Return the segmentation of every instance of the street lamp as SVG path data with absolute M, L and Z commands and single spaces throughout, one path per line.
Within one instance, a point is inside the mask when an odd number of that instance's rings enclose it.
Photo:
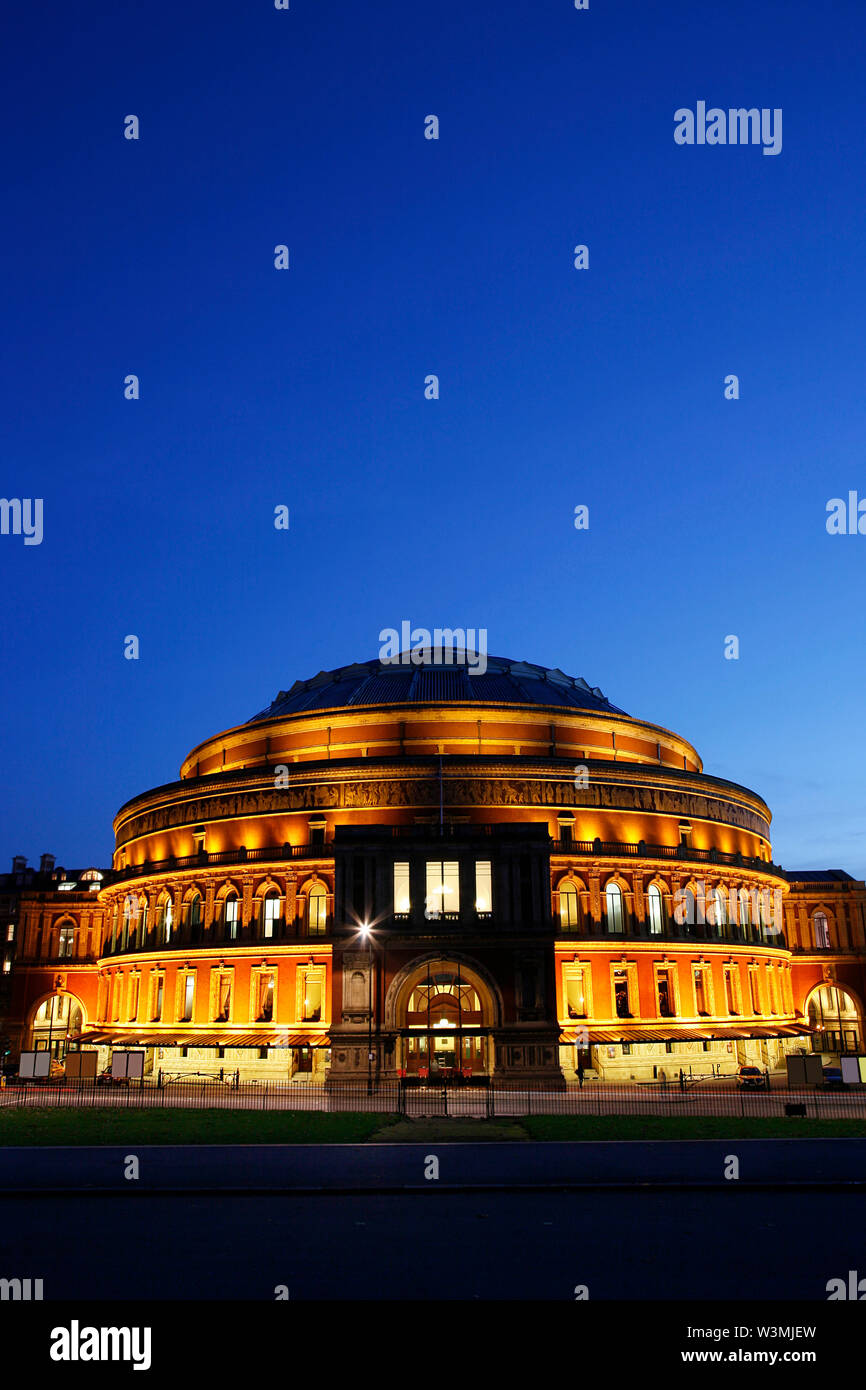
M 372 978 L 372 939 L 370 925 L 365 921 L 360 928 L 360 934 L 366 940 L 368 957 L 368 1043 L 367 1094 L 372 1096 L 372 1017 L 373 1001 Z

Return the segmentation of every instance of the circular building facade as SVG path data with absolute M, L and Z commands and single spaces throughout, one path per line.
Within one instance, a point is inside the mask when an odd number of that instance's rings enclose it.
M 134 797 L 116 815 L 114 869 L 99 895 L 104 924 L 96 997 L 86 1009 L 85 1041 L 144 1046 L 149 1069 L 226 1071 L 303 1080 L 490 1075 L 505 1084 L 561 1085 L 589 1067 L 607 1079 L 642 1079 L 679 1069 L 732 1071 L 745 1059 L 774 1067 L 808 1027 L 795 996 L 782 914 L 789 881 L 771 858 L 769 807 L 748 788 L 704 774 L 698 752 L 675 732 L 628 716 L 583 680 L 527 663 L 489 658 L 482 674 L 451 663 L 412 665 L 407 653 L 402 664 L 361 663 L 297 682 L 251 720 L 198 743 L 182 763 L 180 780 Z

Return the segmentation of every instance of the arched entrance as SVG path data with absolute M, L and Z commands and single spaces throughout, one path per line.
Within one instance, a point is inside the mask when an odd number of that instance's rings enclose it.
M 64 992 L 58 992 L 48 996 L 37 1005 L 32 1015 L 30 1026 L 30 1047 L 38 1051 L 47 1050 L 54 1059 L 62 1061 L 65 1056 L 69 1043 L 77 1040 L 82 1031 L 84 1019 L 83 1007 L 76 997 Z
M 812 1032 L 812 1050 L 818 1052 L 839 1053 L 860 1051 L 862 1028 L 859 1006 L 852 994 L 838 984 L 825 982 L 813 989 L 807 997 L 806 1010 L 810 1028 Z
M 434 1082 L 463 1079 L 489 1074 L 493 1063 L 492 1032 L 497 1014 L 496 1004 L 491 990 L 479 971 L 457 957 L 429 958 L 406 973 L 392 1004 L 394 1024 L 399 1033 L 398 1068 L 400 1074 Z

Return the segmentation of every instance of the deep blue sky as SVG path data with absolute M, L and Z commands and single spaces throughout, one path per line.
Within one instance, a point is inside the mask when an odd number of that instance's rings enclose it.
M 731 0 L 725 5 L 596 0 L 582 13 L 568 0 L 294 1 L 286 14 L 265 0 L 69 4 L 51 0 L 6 16 L 2 90 L 4 143 L 2 496 L 45 498 L 43 545 L 1 536 L 2 678 L 0 860 L 52 850 L 65 865 L 109 862 L 112 814 L 129 795 L 175 777 L 182 757 L 201 738 L 253 715 L 296 678 L 375 655 L 383 626 L 486 626 L 490 652 L 557 666 L 600 686 L 617 705 L 691 738 L 710 772 L 754 786 L 774 810 L 774 857 L 786 865 L 866 870 L 863 690 L 866 536 L 828 536 L 826 501 L 866 487 L 866 429 L 863 85 L 866 29 L 862 0 Z M 676 146 L 673 111 L 697 104 L 783 108 L 783 149 Z M 590 271 L 573 270 L 572 246 L 590 245 Z M 275 244 L 290 245 L 291 270 L 273 269 Z M 141 400 L 124 401 L 123 378 L 141 376 Z M 291 507 L 290 531 L 273 530 L 273 507 Z M 140 636 L 141 660 L 123 660 L 123 637 Z M 575 504 L 590 505 L 590 531 L 574 531 Z M 723 378 L 738 373 L 742 399 L 724 400 Z M 425 375 L 441 377 L 441 400 L 424 400 Z M 122 138 L 128 113 L 142 121 L 138 143 Z M 738 634 L 741 659 L 723 660 L 723 639 Z M 442 122 L 439 142 L 422 137 L 428 113 Z

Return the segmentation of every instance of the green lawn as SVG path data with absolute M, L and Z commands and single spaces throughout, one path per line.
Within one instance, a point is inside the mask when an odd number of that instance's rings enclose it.
M 158 1144 L 331 1143 L 360 1143 L 398 1118 L 384 1114 L 209 1109 L 197 1110 L 177 1108 L 157 1109 L 0 1109 L 0 1145 L 107 1145 L 133 1142 Z
M 850 1137 L 866 1138 L 866 1122 L 854 1120 L 820 1120 L 803 1118 L 679 1117 L 627 1116 L 557 1116 L 530 1116 L 520 1121 L 531 1139 L 546 1141 L 601 1140 L 730 1139 Z
M 519 1141 L 738 1139 L 747 1138 L 866 1137 L 866 1122 L 852 1120 L 754 1119 L 736 1117 L 540 1116 L 491 1121 L 454 1118 L 404 1119 L 392 1114 L 336 1113 L 210 1109 L 34 1109 L 0 1108 L 0 1145 L 102 1145 L 131 1143 L 182 1144 L 425 1142 L 433 1140 L 456 1142 Z

